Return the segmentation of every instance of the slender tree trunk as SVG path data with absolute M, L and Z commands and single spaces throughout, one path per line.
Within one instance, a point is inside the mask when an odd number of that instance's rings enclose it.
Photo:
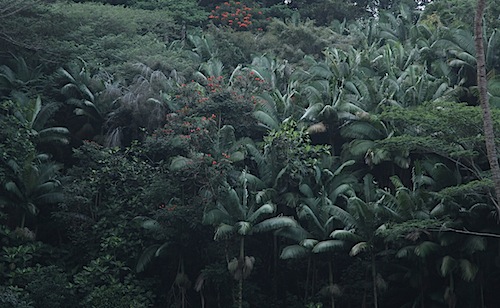
M 423 272 L 422 266 L 420 262 L 419 263 L 419 267 L 420 269 L 418 274 L 419 276 L 420 297 L 420 304 L 421 308 L 425 308 L 425 301 L 424 284 L 424 280 L 422 272 Z
M 277 235 L 273 233 L 273 244 L 274 248 L 273 259 L 273 294 L 276 300 L 278 299 L 278 276 L 277 272 L 278 260 L 278 239 Z
M 333 276 L 332 260 L 328 262 L 329 270 L 329 289 L 331 300 L 331 308 L 335 308 L 335 300 L 333 290 L 334 283 Z
M 500 197 L 500 169 L 495 144 L 495 140 L 493 124 L 488 95 L 485 57 L 483 37 L 483 30 L 482 21 L 484 9 L 486 4 L 486 0 L 478 0 L 474 27 L 477 65 L 477 82 L 479 90 L 479 98 L 482 109 L 484 130 L 487 155 L 495 187 L 495 204 L 497 208 L 497 220 L 500 220 L 500 207 L 498 200 Z
M 308 296 L 308 292 L 310 276 L 311 268 L 311 258 L 312 257 L 308 256 L 307 270 L 306 275 L 305 291 L 304 298 L 304 303 L 306 304 Z
M 25 225 L 26 213 L 23 212 L 22 214 L 20 226 L 21 229 L 24 228 Z
M 371 253 L 371 266 L 372 276 L 373 290 L 374 308 L 378 308 L 378 302 L 377 283 L 377 276 L 375 264 L 375 257 L 373 253 Z
M 243 277 L 244 273 L 243 272 L 245 261 L 244 241 L 244 237 L 242 236 L 240 240 L 240 247 L 239 266 L 242 267 L 238 270 L 241 270 L 241 276 L 239 282 L 238 292 L 237 307 L 242 308 L 243 294 Z

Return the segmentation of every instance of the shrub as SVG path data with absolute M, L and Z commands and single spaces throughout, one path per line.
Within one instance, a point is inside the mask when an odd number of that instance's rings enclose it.
M 211 12 L 210 18 L 215 25 L 227 26 L 236 30 L 243 31 L 253 30 L 262 31 L 264 30 L 266 22 L 262 9 L 255 3 L 251 2 L 247 3 L 238 1 L 229 1 L 216 6 Z

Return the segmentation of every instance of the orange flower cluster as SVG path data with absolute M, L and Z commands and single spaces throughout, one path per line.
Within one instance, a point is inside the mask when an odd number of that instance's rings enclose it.
M 223 76 L 219 76 L 215 77 L 216 76 L 211 76 L 207 78 L 207 80 L 208 82 L 206 86 L 208 90 L 212 93 L 221 92 L 223 89 Z
M 237 30 L 249 30 L 255 28 L 262 32 L 262 27 L 255 27 L 255 14 L 259 17 L 262 15 L 262 11 L 259 11 L 255 4 L 250 6 L 238 1 L 231 1 L 229 2 L 225 2 L 221 5 L 216 6 L 209 17 L 215 24 L 228 26 Z

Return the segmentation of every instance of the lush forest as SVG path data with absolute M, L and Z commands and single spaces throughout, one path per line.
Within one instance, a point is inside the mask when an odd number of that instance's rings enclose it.
M 498 307 L 500 283 L 500 197 L 496 192 L 496 144 L 500 144 L 500 40 L 500 6 L 489 0 L 483 13 L 472 0 L 229 0 L 74 0 L 0 0 L 0 307 L 113 307 L 214 307 L 376 307 Z M 491 107 L 491 132 L 484 129 L 486 107 Z

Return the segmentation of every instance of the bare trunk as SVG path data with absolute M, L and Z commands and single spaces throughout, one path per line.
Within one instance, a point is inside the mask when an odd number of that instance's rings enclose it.
M 278 253 L 279 255 L 278 248 L 278 238 L 276 234 L 273 234 L 273 244 L 274 248 L 273 259 L 273 294 L 275 299 L 277 300 L 278 298 L 278 276 L 277 272 L 278 260 Z
M 241 276 L 239 281 L 238 292 L 237 307 L 242 308 L 243 294 L 243 268 L 245 260 L 244 243 L 244 237 L 242 236 L 240 240 L 240 248 L 239 265 L 242 266 L 241 271 L 242 271 Z
M 378 308 L 378 302 L 377 283 L 377 276 L 375 264 L 375 257 L 373 253 L 371 253 L 371 267 L 372 275 L 373 289 L 374 307 L 374 308 Z
M 306 303 L 308 296 L 308 292 L 310 276 L 311 268 L 311 258 L 312 257 L 308 256 L 307 271 L 306 275 L 305 292 L 304 299 L 304 303 Z
M 486 0 L 478 0 L 474 27 L 477 65 L 477 82 L 479 90 L 479 98 L 482 109 L 484 130 L 487 155 L 495 187 L 495 204 L 497 208 L 497 220 L 500 219 L 500 207 L 498 203 L 498 198 L 500 198 L 500 171 L 495 144 L 494 130 L 487 89 L 487 81 L 485 57 L 483 37 L 482 21 L 484 9 L 486 4 Z
M 333 278 L 333 270 L 332 261 L 330 261 L 328 262 L 329 270 L 329 282 L 331 302 L 331 308 L 335 308 L 335 302 L 333 290 L 334 283 Z

